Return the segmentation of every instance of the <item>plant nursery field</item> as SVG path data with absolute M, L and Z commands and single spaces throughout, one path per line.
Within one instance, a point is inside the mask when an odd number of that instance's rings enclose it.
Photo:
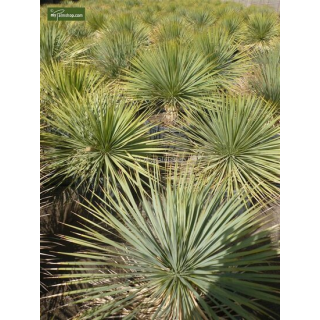
M 279 319 L 279 280 L 280 124 L 280 15 L 273 8 L 265 6 L 244 6 L 240 3 L 204 0 L 154 0 L 81 0 L 40 5 L 40 176 L 41 180 L 40 227 L 40 296 L 41 320 L 128 319 L 204 320 L 211 319 Z M 48 7 L 85 8 L 85 21 L 48 21 Z

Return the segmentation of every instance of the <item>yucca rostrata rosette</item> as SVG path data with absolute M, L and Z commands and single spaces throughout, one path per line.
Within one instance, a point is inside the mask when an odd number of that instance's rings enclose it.
M 41 145 L 43 149 L 43 160 L 47 168 L 53 173 L 48 179 L 57 185 L 65 181 L 70 181 L 76 188 L 81 186 L 96 191 L 99 186 L 105 186 L 111 179 L 115 184 L 120 172 L 132 181 L 131 171 L 135 170 L 146 176 L 148 175 L 147 164 L 153 163 L 145 160 L 161 153 L 165 150 L 161 145 L 161 140 L 151 140 L 153 135 L 150 130 L 156 123 L 146 123 L 150 116 L 150 110 L 140 113 L 138 104 L 128 103 L 118 94 L 105 94 L 101 92 L 80 98 L 76 97 L 65 99 L 60 103 L 51 107 L 49 114 L 43 116 L 42 121 L 47 124 L 41 134 Z
M 259 208 L 252 208 L 240 214 L 243 204 L 239 196 L 222 203 L 223 190 L 213 194 L 209 185 L 191 175 L 178 175 L 175 170 L 164 184 L 159 181 L 160 173 L 156 169 L 154 174 L 150 176 L 148 194 L 138 176 L 135 196 L 125 180 L 119 180 L 122 192 L 112 187 L 113 197 L 107 192 L 108 206 L 93 207 L 89 202 L 88 209 L 97 223 L 84 219 L 83 227 L 74 227 L 76 236 L 66 236 L 66 240 L 83 246 L 82 252 L 67 254 L 78 258 L 76 262 L 59 263 L 58 270 L 60 276 L 70 288 L 66 294 L 84 306 L 80 319 L 106 319 L 110 316 L 122 316 L 128 319 L 234 319 L 239 316 L 245 319 L 257 318 L 266 315 L 272 318 L 272 312 L 266 308 L 266 302 L 270 305 L 279 303 L 277 284 L 279 278 L 277 260 L 278 252 L 269 242 L 269 229 L 256 232 L 262 222 L 256 215 Z M 136 196 L 137 192 L 142 202 L 138 206 Z M 79 284 L 85 285 L 85 289 L 76 289 Z
M 279 199 L 280 185 L 280 142 L 278 116 L 274 116 L 274 106 L 256 97 L 239 97 L 222 97 L 220 103 L 212 103 L 211 108 L 207 105 L 203 107 L 199 106 L 197 110 L 188 110 L 181 120 L 181 124 L 178 128 L 184 135 L 174 136 L 172 142 L 181 154 L 190 156 L 197 161 L 194 162 L 196 174 L 211 183 L 213 189 L 217 189 L 224 182 L 227 197 L 232 197 L 234 193 L 243 190 L 243 195 L 251 202 L 258 201 L 263 203 Z
M 203 55 L 189 47 L 170 41 L 158 45 L 147 51 L 141 53 L 137 58 L 133 59 L 131 69 L 127 71 L 123 79 L 123 83 L 126 94 L 131 97 L 146 104 L 149 108 L 153 107 L 171 112 L 181 109 L 191 108 L 195 104 L 204 101 L 205 97 L 212 94 L 220 84 L 220 78 L 215 76 L 217 73 Z

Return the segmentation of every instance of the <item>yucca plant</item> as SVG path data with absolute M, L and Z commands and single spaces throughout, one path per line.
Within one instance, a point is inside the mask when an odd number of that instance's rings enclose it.
M 76 188 L 83 187 L 84 192 L 89 189 L 98 190 L 100 186 L 104 186 L 109 182 L 115 183 L 120 171 L 131 181 L 131 170 L 137 170 L 143 175 L 147 175 L 146 163 L 148 158 L 162 151 L 161 141 L 151 140 L 152 134 L 148 133 L 153 124 L 146 124 L 150 111 L 138 114 L 138 106 L 131 103 L 127 103 L 117 94 L 107 95 L 103 93 L 98 93 L 81 98 L 70 97 L 59 104 L 52 105 L 49 116 L 43 116 L 43 122 L 47 124 L 47 128 L 41 132 L 41 144 L 44 150 L 44 162 L 49 170 L 55 173 L 48 179 L 57 186 L 62 183 L 72 184 Z
M 262 13 L 271 14 L 275 14 L 275 10 L 271 6 L 265 5 L 251 5 L 245 9 L 243 13 L 245 18 L 250 18 L 248 17 L 252 14 Z
M 256 50 L 266 50 L 271 48 L 275 46 L 279 41 L 279 21 L 277 16 L 273 13 L 262 12 L 264 13 L 257 13 L 250 15 L 247 22 L 242 34 L 242 40 L 243 44 L 248 46 Z
M 228 14 L 220 21 L 219 25 L 223 28 L 231 35 L 236 39 L 237 41 L 240 36 L 243 24 L 244 19 L 243 16 L 238 13 L 232 12 Z
M 135 6 L 139 6 L 141 4 L 140 1 L 136 0 L 126 0 L 125 3 L 126 6 L 130 9 Z
M 173 2 L 169 2 L 169 4 L 170 5 L 166 6 L 166 12 L 170 14 L 173 13 L 175 13 L 176 12 L 178 8 L 178 4 Z
M 175 41 L 178 43 L 187 43 L 190 39 L 190 30 L 188 30 L 188 26 L 183 22 L 185 21 L 175 16 L 164 20 L 156 27 L 151 36 L 152 42 L 154 43 L 158 43 L 171 41 Z
M 221 4 L 216 6 L 213 11 L 213 15 L 217 18 L 215 19 L 223 20 L 225 16 L 233 12 L 235 12 L 236 8 L 235 7 L 235 3 L 221 3 Z
M 42 279 L 42 278 L 51 274 L 42 267 L 42 265 L 52 258 L 52 256 L 43 252 L 47 249 L 51 249 L 51 247 L 45 239 L 45 235 L 42 233 L 40 233 L 40 293 L 47 292 L 48 290 L 47 286 Z M 44 219 L 45 219 L 47 215 L 42 212 L 45 208 L 49 206 L 49 198 L 48 196 L 44 196 L 45 190 L 43 185 L 43 181 L 45 178 L 44 169 L 42 166 L 40 169 L 40 223 Z M 40 155 L 41 157 L 41 152 Z
M 70 33 L 70 27 L 66 25 L 60 24 L 63 22 L 58 22 L 54 23 L 42 23 L 40 29 L 40 59 L 41 65 L 48 64 L 52 62 L 61 62 L 65 64 L 76 63 L 83 64 L 87 62 L 87 52 L 89 47 L 87 41 L 85 37 L 73 37 Z
M 196 29 L 201 29 L 206 28 L 212 25 L 215 21 L 215 17 L 210 14 L 210 12 L 202 10 L 200 11 L 192 11 L 189 13 L 188 13 L 186 17 L 190 24 Z
M 60 23 L 42 23 L 40 27 L 40 61 L 43 63 L 47 63 L 51 61 L 51 60 L 60 61 L 65 57 L 65 49 L 69 46 L 70 38 L 66 30 L 62 27 Z
M 239 214 L 243 207 L 241 200 L 237 197 L 221 204 L 222 192 L 211 193 L 210 187 L 192 176 L 187 177 L 174 174 L 165 184 L 165 189 L 158 179 L 160 173 L 156 172 L 149 180 L 150 194 L 146 194 L 138 176 L 138 189 L 141 200 L 141 206 L 137 205 L 135 197 L 127 183 L 119 180 L 123 193 L 113 187 L 114 198 L 106 194 L 110 202 L 109 209 L 88 205 L 88 209 L 99 223 L 94 223 L 87 219 L 83 221 L 83 227 L 74 228 L 76 236 L 64 237 L 67 241 L 81 245 L 84 249 L 79 253 L 70 252 L 70 256 L 76 257 L 79 261 L 73 262 L 59 263 L 60 278 L 65 280 L 65 284 L 76 288 L 64 294 L 73 297 L 74 301 L 84 305 L 83 311 L 80 315 L 80 319 L 113 319 L 116 315 L 128 319 L 168 319 L 172 320 L 219 319 L 261 319 L 264 315 L 273 318 L 273 312 L 267 309 L 265 303 L 277 304 L 279 301 L 277 285 L 279 277 L 276 271 L 280 268 L 276 262 L 278 254 L 269 242 L 269 230 L 254 233 L 261 224 L 256 215 L 258 209 L 251 209 Z M 87 289 L 77 289 L 79 284 L 87 284 Z
M 41 70 L 41 88 L 44 93 L 43 99 L 46 99 L 49 103 L 55 100 L 59 100 L 67 98 L 71 96 L 76 96 L 79 94 L 82 96 L 95 91 L 102 85 L 103 78 L 88 66 L 76 65 L 66 65 L 52 61 L 51 63 L 43 64 Z
M 211 69 L 224 80 L 223 84 L 226 86 L 236 78 L 243 75 L 247 71 L 249 64 L 248 54 L 244 51 L 239 51 L 238 45 L 236 44 L 233 36 L 232 36 L 222 28 L 213 28 L 213 29 L 197 35 L 193 43 L 195 50 L 204 55 L 208 64 L 211 64 Z
M 66 29 L 69 35 L 74 38 L 85 38 L 89 36 L 92 32 L 87 26 L 86 22 L 72 21 L 68 21 L 68 24 L 66 25 Z
M 266 52 L 260 55 L 257 59 L 258 64 L 254 72 L 254 76 L 251 80 L 251 84 L 255 93 L 263 98 L 267 101 L 271 102 L 275 107 L 276 113 L 280 114 L 280 46 L 277 46 L 274 50 Z
M 124 68 L 128 67 L 131 59 L 136 55 L 137 51 L 142 44 L 135 36 L 134 34 L 127 31 L 123 32 L 118 32 L 114 33 L 108 32 L 103 34 L 97 43 L 93 46 L 92 51 L 92 61 L 97 67 L 103 75 L 110 79 L 114 79 L 118 78 Z
M 105 28 L 107 21 L 107 19 L 105 13 L 101 12 L 92 12 L 90 15 L 90 12 L 86 18 L 86 21 L 90 30 L 93 32 Z
M 148 2 L 148 5 L 146 9 L 149 8 L 154 12 L 157 13 L 161 12 L 163 10 L 162 6 L 158 3 L 154 2 L 150 2 L 149 4 Z
M 141 20 L 146 26 L 148 28 L 151 26 L 155 26 L 158 22 L 159 17 L 158 16 L 155 11 L 149 8 L 147 8 L 143 13 L 142 11 L 140 18 Z
M 200 177 L 206 178 L 208 182 L 213 181 L 212 188 L 217 189 L 221 183 L 225 183 L 225 189 L 227 197 L 232 197 L 234 193 L 244 189 L 243 194 L 251 204 L 255 201 L 264 202 L 277 200 L 279 196 L 279 172 L 280 168 L 279 149 L 280 140 L 279 136 L 278 117 L 273 116 L 273 107 L 257 97 L 239 97 L 223 98 L 222 103 L 205 109 L 199 107 L 197 111 L 190 110 L 181 121 L 184 126 L 183 136 L 175 136 L 175 143 L 183 154 L 188 154 L 198 159 L 195 164 L 195 170 Z
M 140 21 L 135 15 L 126 13 L 128 14 L 122 14 L 115 17 L 108 22 L 105 28 L 109 33 L 129 33 L 134 37 L 137 42 L 142 43 L 147 43 L 148 41 L 148 34 L 145 28 Z
M 132 69 L 128 70 L 123 78 L 126 91 L 129 96 L 140 101 L 147 102 L 149 106 L 152 105 L 170 112 L 176 112 L 178 109 L 192 107 L 194 103 L 203 101 L 203 97 L 209 95 L 216 89 L 219 84 L 219 79 L 213 76 L 217 74 L 212 70 L 212 66 L 204 57 L 194 50 L 180 45 L 174 42 L 170 42 L 155 47 L 149 51 L 143 52 L 136 58 L 132 62 Z

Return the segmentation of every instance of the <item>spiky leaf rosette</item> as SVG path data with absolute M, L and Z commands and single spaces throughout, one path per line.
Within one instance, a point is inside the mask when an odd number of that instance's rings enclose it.
M 105 76 L 110 79 L 114 79 L 118 78 L 123 69 L 129 66 L 130 60 L 135 56 L 138 49 L 141 45 L 141 41 L 135 37 L 135 35 L 126 31 L 114 33 L 108 32 L 101 33 L 101 36 L 98 42 L 93 46 L 92 51 L 92 61 L 97 67 L 101 72 Z
M 213 71 L 223 78 L 226 86 L 231 83 L 237 78 L 241 76 L 248 70 L 249 62 L 248 55 L 244 52 L 240 52 L 238 46 L 235 42 L 234 37 L 227 32 L 222 28 L 215 28 L 207 31 L 196 36 L 194 42 L 194 49 L 205 56 L 208 63 L 210 63 Z
M 87 58 L 88 44 L 85 38 L 81 39 L 70 36 L 70 30 L 63 25 L 59 22 L 53 23 L 42 23 L 40 27 L 40 61 L 42 65 L 46 64 L 50 65 L 51 62 L 63 62 L 64 64 L 75 63 L 83 64 L 87 62 Z
M 250 15 L 259 13 L 270 14 L 275 14 L 275 9 L 270 6 L 266 5 L 252 5 L 248 7 L 243 11 L 243 13 L 245 19 L 248 19 Z
M 214 7 L 213 15 L 217 18 L 215 19 L 223 20 L 223 19 L 226 15 L 231 13 L 234 12 L 234 9 L 232 5 L 229 4 L 231 3 L 222 3 L 224 4 L 220 4 Z
M 138 170 L 142 175 L 147 175 L 147 171 L 144 166 L 146 159 L 157 153 L 161 152 L 161 141 L 149 139 L 154 135 L 149 132 L 153 124 L 145 124 L 150 115 L 147 111 L 141 114 L 137 114 L 138 106 L 126 103 L 117 94 L 109 95 L 99 93 L 81 98 L 71 98 L 57 105 L 53 105 L 48 116 L 44 116 L 43 121 L 48 124 L 47 129 L 40 134 L 44 151 L 44 159 L 48 169 L 56 173 L 50 178 L 60 183 L 68 179 L 77 187 L 82 186 L 96 190 L 100 184 L 104 185 L 109 180 L 115 181 L 120 171 L 129 179 L 131 170 Z
M 203 101 L 203 97 L 212 93 L 218 86 L 220 79 L 213 76 L 217 74 L 212 71 L 212 67 L 203 56 L 187 47 L 181 46 L 173 42 L 169 42 L 158 46 L 149 51 L 143 52 L 132 63 L 132 67 L 123 78 L 124 82 L 124 86 L 128 95 L 136 99 L 156 106 L 160 108 L 165 108 L 169 105 L 177 109 L 182 106 L 192 106 L 194 103 Z
M 275 46 L 279 41 L 280 31 L 279 24 L 279 20 L 277 16 L 273 13 L 262 12 L 264 13 L 257 13 L 250 15 L 247 21 L 241 37 L 243 44 L 255 50 L 261 50 L 259 51 L 267 50 Z
M 280 114 L 280 46 L 278 45 L 274 50 L 262 53 L 257 59 L 258 64 L 255 70 L 254 76 L 251 81 L 251 84 L 255 93 L 263 98 L 268 101 L 274 104 L 276 113 Z
M 187 12 L 186 18 L 193 28 L 197 30 L 206 28 L 214 24 L 215 20 L 216 20 L 214 16 L 207 11 L 203 10 L 195 10 L 197 11 L 192 11 L 188 13 Z
M 110 19 L 105 28 L 106 31 L 110 33 L 131 33 L 138 43 L 144 43 L 148 41 L 148 33 L 143 25 L 140 21 L 135 15 L 126 13 L 124 14 L 118 15 L 116 16 L 112 19 Z
M 76 65 L 77 64 L 70 65 L 66 65 L 52 61 L 47 64 L 42 64 L 41 81 L 41 88 L 43 91 L 43 98 L 50 102 L 57 99 L 62 99 L 79 94 L 83 96 L 98 89 L 103 79 L 100 75 L 96 73 L 93 69 L 88 66 Z
M 150 37 L 153 43 L 159 43 L 171 41 L 175 41 L 179 43 L 186 43 L 190 41 L 190 37 L 191 31 L 186 24 L 182 19 L 174 16 L 163 20 L 160 24 L 156 26 Z
M 101 29 L 105 28 L 105 27 L 107 23 L 107 19 L 106 15 L 102 12 L 89 12 L 89 13 L 86 18 L 89 30 L 91 30 L 91 32 L 94 32 Z
M 235 38 L 235 40 L 238 40 L 240 34 L 243 26 L 243 22 L 244 20 L 243 16 L 238 13 L 234 12 L 231 12 L 231 13 L 225 16 L 219 23 L 220 26 L 224 28 L 227 32 Z
M 126 319 L 235 319 L 239 316 L 246 319 L 260 318 L 264 314 L 272 318 L 272 311 L 268 310 L 262 302 L 278 303 L 277 285 L 278 279 L 278 265 L 273 263 L 278 254 L 268 240 L 269 230 L 261 231 L 253 235 L 260 224 L 256 216 L 257 209 L 246 210 L 242 215 L 238 214 L 243 205 L 237 197 L 221 204 L 221 192 L 212 195 L 210 187 L 193 178 L 185 176 L 178 178 L 177 174 L 167 181 L 164 189 L 158 179 L 159 173 L 150 178 L 150 195 L 146 195 L 141 182 L 137 176 L 141 200 L 141 208 L 137 206 L 135 198 L 127 184 L 120 180 L 122 193 L 117 189 L 113 189 L 115 198 L 108 196 L 110 201 L 110 209 L 92 206 L 88 208 L 99 223 L 85 220 L 82 228 L 75 228 L 76 237 L 65 237 L 68 241 L 82 245 L 84 249 L 81 253 L 69 253 L 80 261 L 60 263 L 60 279 L 71 279 L 65 283 L 69 285 L 87 284 L 89 288 L 69 291 L 65 294 L 73 297 L 76 302 L 85 304 L 85 310 L 81 315 L 81 319 L 108 319 L 112 316 L 122 316 Z M 114 241 L 114 233 L 119 237 L 118 241 Z
M 68 33 L 71 37 L 79 39 L 83 38 L 83 39 L 88 37 L 92 35 L 92 31 L 88 27 L 86 21 L 81 22 L 77 21 L 69 21 L 66 25 L 66 29 Z
M 180 151 L 199 159 L 195 164 L 196 170 L 200 176 L 207 178 L 208 182 L 213 180 L 212 188 L 217 188 L 222 182 L 226 183 L 226 192 L 228 197 L 232 197 L 233 193 L 243 189 L 244 194 L 250 201 L 254 199 L 261 201 L 279 198 L 279 182 L 280 152 L 279 148 L 280 140 L 279 135 L 278 118 L 273 116 L 273 108 L 257 97 L 224 97 L 222 102 L 211 109 L 207 108 L 188 112 L 182 121 L 182 125 L 188 124 L 183 128 L 183 135 L 175 138 L 175 142 Z
M 51 61 L 51 60 L 60 61 L 64 58 L 66 50 L 70 42 L 70 37 L 67 32 L 60 24 L 52 23 L 42 23 L 40 29 L 40 61 L 43 63 L 47 63 Z
M 159 17 L 158 16 L 156 12 L 151 8 L 148 7 L 148 8 L 141 13 L 140 18 L 146 28 L 154 27 L 158 22 Z

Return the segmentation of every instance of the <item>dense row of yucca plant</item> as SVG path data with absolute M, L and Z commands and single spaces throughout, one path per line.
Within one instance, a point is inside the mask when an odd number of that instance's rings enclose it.
M 67 6 L 86 6 L 87 21 L 79 23 L 59 22 L 45 22 L 46 6 L 41 11 L 41 156 L 43 197 L 52 204 L 54 198 L 73 194 L 69 201 L 82 203 L 82 208 L 73 206 L 76 214 L 58 215 L 50 221 L 63 220 L 67 227 L 55 222 L 50 231 L 42 227 L 42 233 L 50 233 L 57 243 L 47 243 L 49 237 L 43 234 L 42 246 L 46 252 L 42 260 L 43 274 L 59 286 L 53 290 L 43 284 L 52 300 L 65 297 L 79 305 L 80 311 L 73 319 L 111 319 L 116 316 L 132 319 L 246 319 L 278 318 L 268 307 L 278 303 L 278 245 L 270 243 L 270 229 L 262 231 L 263 223 L 258 214 L 262 207 L 279 200 L 279 17 L 271 9 L 260 7 L 246 8 L 239 4 L 207 1 L 203 4 L 193 0 L 150 2 L 136 0 L 120 1 L 88 0 Z M 59 240 L 73 245 L 77 252 L 64 250 L 63 257 L 58 258 L 59 234 L 66 234 Z M 158 125 L 164 126 L 178 133 L 158 136 Z M 239 92 L 238 81 L 248 83 L 247 91 Z M 52 311 L 43 314 L 43 319 L 52 319 Z M 62 201 L 61 208 L 66 213 L 66 201 Z M 173 167 L 165 162 L 175 158 Z M 53 204 L 54 212 L 59 211 L 59 205 Z

